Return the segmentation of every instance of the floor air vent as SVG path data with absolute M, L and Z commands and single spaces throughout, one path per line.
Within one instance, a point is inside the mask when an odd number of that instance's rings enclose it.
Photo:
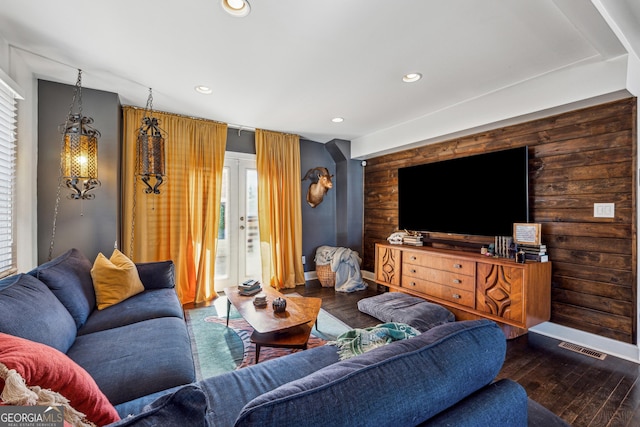
M 565 342 L 560 342 L 559 347 L 589 356 L 600 360 L 604 360 L 606 358 L 606 354 L 595 350 L 571 343 Z

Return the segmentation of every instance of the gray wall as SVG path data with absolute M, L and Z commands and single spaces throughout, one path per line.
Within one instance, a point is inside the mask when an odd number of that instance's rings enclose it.
M 324 144 L 300 139 L 300 159 L 301 180 L 309 169 L 316 167 L 326 167 L 333 176 L 333 188 L 329 190 L 320 204 L 313 208 L 306 202 L 306 196 L 311 180 L 301 181 L 303 240 L 303 254 L 306 258 L 305 271 L 315 271 L 315 265 L 314 261 L 316 249 L 321 245 L 336 246 L 337 242 L 336 233 L 337 216 L 336 211 L 336 196 L 339 192 L 339 189 L 348 183 L 336 176 L 336 165 Z
M 82 88 L 83 114 L 94 119 L 93 127 L 101 132 L 98 144 L 98 177 L 102 185 L 94 190 L 95 200 L 68 200 L 69 191 L 63 183 L 60 194 L 53 257 L 61 254 L 72 248 L 77 248 L 93 261 L 99 252 L 103 252 L 106 256 L 110 256 L 118 236 L 119 188 L 119 144 L 121 132 L 121 108 L 117 94 Z M 74 86 L 38 80 L 38 156 L 37 179 L 38 221 L 38 264 L 48 260 L 49 244 L 51 238 L 58 179 L 60 171 L 60 152 L 62 136 L 58 127 L 66 121 L 73 96 Z M 77 104 L 72 111 L 78 112 Z
M 232 128 L 228 128 L 227 135 L 227 140 L 226 151 L 252 154 L 256 154 L 255 145 L 255 132 L 252 131 L 240 130 Z
M 335 139 L 324 145 L 335 161 L 336 167 L 335 180 L 340 180 L 340 185 L 336 185 L 336 234 L 337 246 L 349 248 L 358 252 L 362 258 L 363 230 L 363 200 L 364 196 L 363 183 L 363 169 L 360 160 L 351 160 L 350 149 L 350 141 Z

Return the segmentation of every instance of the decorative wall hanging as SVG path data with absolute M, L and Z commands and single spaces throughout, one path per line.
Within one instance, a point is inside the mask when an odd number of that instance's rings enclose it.
M 316 168 L 309 169 L 302 181 L 309 179 L 312 181 L 308 189 L 306 199 L 309 205 L 314 208 L 322 202 L 325 195 L 333 186 L 332 179 L 333 175 L 330 174 L 327 168 L 323 167 L 314 167 Z
M 137 143 L 137 152 L 136 173 L 141 179 L 147 187 L 144 193 L 151 194 L 160 194 L 159 188 L 164 181 L 165 171 L 165 155 L 164 146 L 166 133 L 158 127 L 158 119 L 153 117 L 153 103 L 152 89 L 149 87 L 149 94 L 145 110 L 145 115 L 142 119 L 142 124 L 138 130 Z M 155 178 L 155 183 L 152 187 L 150 181 Z
M 160 194 L 159 187 L 163 184 L 165 175 L 165 152 L 164 147 L 166 133 L 158 125 L 158 119 L 153 116 L 153 101 L 152 88 L 149 88 L 149 93 L 141 126 L 138 129 L 136 141 L 136 149 L 135 170 L 133 184 L 133 198 L 131 224 L 129 256 L 133 258 L 133 250 L 135 234 L 136 208 L 137 179 L 138 175 L 146 187 L 143 191 L 147 194 Z M 155 178 L 155 182 L 153 186 L 149 183 Z
M 98 139 L 100 132 L 90 126 L 93 122 L 93 118 L 82 115 L 82 89 L 81 85 L 82 71 L 78 69 L 78 75 L 73 97 L 67 121 L 60 126 L 63 137 L 61 156 L 61 174 L 67 187 L 73 191 L 67 198 L 74 199 L 85 199 L 90 200 L 94 198 L 94 194 L 88 193 L 100 184 L 98 177 Z M 77 100 L 78 113 L 73 113 L 73 107 Z

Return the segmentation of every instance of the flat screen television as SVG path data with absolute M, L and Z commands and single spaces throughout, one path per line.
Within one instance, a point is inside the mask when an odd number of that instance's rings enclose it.
M 399 228 L 414 231 L 467 235 L 494 236 L 511 236 L 513 232 L 513 223 L 525 223 L 529 221 L 528 173 L 528 146 L 402 168 L 398 169 Z

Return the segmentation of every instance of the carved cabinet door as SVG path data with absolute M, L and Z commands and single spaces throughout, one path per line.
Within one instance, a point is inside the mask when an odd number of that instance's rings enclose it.
M 400 249 L 392 248 L 376 245 L 376 262 L 375 269 L 376 281 L 386 283 L 392 285 L 400 286 L 401 270 L 401 253 Z
M 496 264 L 488 264 L 481 262 L 477 263 L 476 290 L 476 309 L 509 320 L 520 323 L 524 323 L 523 293 L 524 271 L 523 267 L 513 267 Z

